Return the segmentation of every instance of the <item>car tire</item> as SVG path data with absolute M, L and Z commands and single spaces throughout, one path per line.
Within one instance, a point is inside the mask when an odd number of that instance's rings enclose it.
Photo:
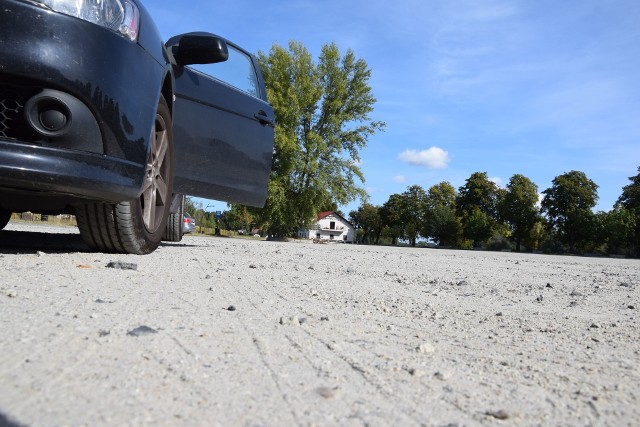
M 0 230 L 5 229 L 3 228 L 7 225 L 11 218 L 13 212 L 4 210 L 0 210 Z
M 181 241 L 184 233 L 183 230 L 184 200 L 184 196 L 181 196 L 178 211 L 174 213 L 170 213 L 167 221 L 166 226 L 165 233 L 162 240 L 164 241 L 177 242 Z
M 151 147 L 143 181 L 142 191 L 138 199 L 115 204 L 93 203 L 76 207 L 76 217 L 82 238 L 93 249 L 106 252 L 128 253 L 141 255 L 153 252 L 158 246 L 165 232 L 172 197 L 174 154 L 171 114 L 164 98 L 161 94 L 151 135 Z

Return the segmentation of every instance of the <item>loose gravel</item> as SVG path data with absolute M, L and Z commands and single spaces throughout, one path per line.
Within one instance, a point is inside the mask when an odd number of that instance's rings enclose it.
M 640 301 L 640 265 L 638 260 L 504 253 L 288 242 L 185 236 L 182 242 L 165 244 L 148 256 L 95 253 L 87 250 L 74 228 L 55 229 L 12 224 L 0 233 L 0 426 L 198 425 L 219 426 L 415 426 L 578 425 L 611 426 L 640 425 L 640 338 L 638 308 Z M 109 267 L 110 263 L 122 266 L 136 265 L 135 269 Z

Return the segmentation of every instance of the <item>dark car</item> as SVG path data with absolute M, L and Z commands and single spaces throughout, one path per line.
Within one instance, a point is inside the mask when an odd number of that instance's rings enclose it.
M 74 0 L 2 0 L 0 16 L 0 199 L 0 226 L 4 226 L 11 213 L 27 211 L 45 214 L 75 213 L 82 237 L 90 247 L 101 251 L 145 254 L 153 251 L 161 240 L 181 240 L 184 194 L 261 207 L 264 203 L 273 150 L 273 111 L 267 101 L 261 74 L 254 56 L 222 37 L 202 32 L 177 35 L 164 44 L 152 19 L 139 0 L 103 0 L 99 2 L 78 2 Z

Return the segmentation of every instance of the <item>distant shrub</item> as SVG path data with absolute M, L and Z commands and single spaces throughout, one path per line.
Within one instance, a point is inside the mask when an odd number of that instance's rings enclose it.
M 540 248 L 544 254 L 562 254 L 567 252 L 567 250 L 562 243 L 552 237 L 548 237 L 541 243 Z
M 489 240 L 487 244 L 487 249 L 492 251 L 496 251 L 511 250 L 513 249 L 511 244 L 508 239 L 499 234 L 494 234 Z

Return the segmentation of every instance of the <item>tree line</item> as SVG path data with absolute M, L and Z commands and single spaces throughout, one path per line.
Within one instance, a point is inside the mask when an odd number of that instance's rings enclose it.
M 334 210 L 358 199 L 367 200 L 367 194 L 360 184 L 365 181 L 360 166 L 360 151 L 365 148 L 369 138 L 385 128 L 385 123 L 370 118 L 376 101 L 369 83 L 371 71 L 365 61 L 356 57 L 351 49 L 342 54 L 334 43 L 324 44 L 316 61 L 303 44 L 292 41 L 285 47 L 275 44 L 268 53 L 260 52 L 256 55 L 263 74 L 267 96 L 275 111 L 274 150 L 266 203 L 263 210 L 234 204 L 217 222 L 224 228 L 251 230 L 259 229 L 265 235 L 276 237 L 295 236 L 299 229 L 308 228 L 315 220 L 319 212 Z M 640 203 L 639 176 L 631 177 L 612 211 L 594 213 L 598 186 L 581 171 L 571 171 L 555 178 L 551 187 L 543 191 L 540 203 L 537 185 L 523 175 L 513 175 L 504 189 L 490 181 L 484 172 L 473 173 L 460 188 L 456 189 L 448 182 L 439 183 L 426 190 L 416 184 L 400 194 L 393 194 L 381 207 L 365 203 L 348 215 L 359 230 L 360 242 L 372 244 L 397 244 L 400 239 L 414 245 L 426 242 L 457 248 L 486 248 L 580 253 L 593 252 L 639 256 Z M 203 222 L 212 220 L 203 213 Z
M 392 194 L 382 206 L 365 203 L 349 214 L 350 220 L 357 229 L 359 242 L 369 244 L 397 244 L 400 239 L 415 247 L 420 242 L 430 242 L 441 247 L 462 248 L 484 248 L 497 250 L 538 251 L 553 253 L 593 253 L 638 256 L 640 252 L 640 166 L 637 175 L 629 178 L 630 184 L 624 187 L 614 207 L 608 212 L 592 212 L 598 200 L 598 186 L 581 171 L 571 171 L 555 177 L 550 188 L 542 191 L 542 198 L 539 202 L 538 186 L 522 174 L 513 175 L 504 189 L 488 179 L 487 172 L 474 172 L 458 190 L 446 181 L 435 185 L 426 190 L 418 185 L 409 186 L 402 194 Z

